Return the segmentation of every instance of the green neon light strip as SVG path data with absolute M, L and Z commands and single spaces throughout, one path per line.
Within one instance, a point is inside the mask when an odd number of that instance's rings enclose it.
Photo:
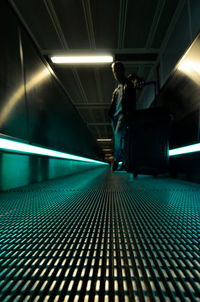
M 17 152 L 21 153 L 34 154 L 47 156 L 65 159 L 80 161 L 83 161 L 97 164 L 108 165 L 108 163 L 103 162 L 83 157 L 57 151 L 56 151 L 49 149 L 35 146 L 24 143 L 14 141 L 2 138 L 0 138 L 0 149 L 11 152 Z
M 195 152 L 199 152 L 200 150 L 200 143 L 196 144 L 183 147 L 177 148 L 170 150 L 169 151 L 169 156 L 172 156 L 184 154 Z

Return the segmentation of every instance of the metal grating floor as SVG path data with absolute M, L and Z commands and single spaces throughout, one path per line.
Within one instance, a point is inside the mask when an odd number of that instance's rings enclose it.
M 0 301 L 46 301 L 177 301 L 200 301 L 200 185 L 184 181 L 167 178 L 140 177 L 132 181 L 129 174 L 113 174 L 107 169 L 102 168 L 66 178 L 33 185 L 16 190 L 1 193 L 0 198 L 0 263 L 1 267 L 0 274 Z

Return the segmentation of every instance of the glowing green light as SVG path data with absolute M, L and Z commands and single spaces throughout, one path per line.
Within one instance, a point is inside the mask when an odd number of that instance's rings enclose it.
M 0 149 L 7 151 L 23 153 L 32 154 L 42 155 L 47 156 L 59 158 L 68 159 L 79 161 L 82 161 L 89 162 L 97 164 L 108 165 L 107 163 L 87 158 L 57 151 L 41 147 L 39 147 L 31 145 L 24 143 L 14 141 L 2 138 L 0 138 Z
M 195 152 L 196 152 L 200 151 L 200 143 L 196 144 L 183 147 L 177 148 L 170 150 L 169 151 L 169 156 L 173 156 L 177 155 L 190 153 Z

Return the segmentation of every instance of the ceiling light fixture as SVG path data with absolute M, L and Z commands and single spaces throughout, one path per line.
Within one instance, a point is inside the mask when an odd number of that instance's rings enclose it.
M 111 56 L 105 55 L 107 56 L 55 56 L 51 57 L 51 61 L 54 63 L 59 64 L 82 64 L 99 63 L 109 63 L 113 62 L 113 57 Z
M 111 142 L 113 140 L 111 139 L 101 138 L 103 139 L 97 139 L 98 142 Z

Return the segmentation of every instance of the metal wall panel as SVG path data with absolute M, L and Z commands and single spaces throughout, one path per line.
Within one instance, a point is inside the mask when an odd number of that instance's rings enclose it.
M 28 109 L 29 134 L 30 142 L 34 143 L 48 146 L 48 125 L 49 121 L 48 114 L 48 103 L 49 89 L 51 81 L 51 74 L 42 61 L 36 53 L 28 36 L 22 29 L 21 31 L 22 35 L 23 57 L 24 70 L 25 78 L 25 90 Z
M 199 49 L 200 43 L 200 34 L 192 44 L 188 51 L 187 51 L 174 70 L 166 83 L 162 89 L 156 101 L 158 106 L 159 105 L 166 107 L 174 117 L 173 131 L 172 132 L 171 147 L 176 147 L 190 144 L 199 142 L 200 134 L 199 120 L 200 104 L 200 76 L 198 68 L 200 61 Z
M 0 56 L 0 132 L 9 135 L 16 136 L 19 138 L 28 139 L 27 125 L 27 121 L 26 108 L 24 96 L 23 75 L 21 66 L 20 53 L 20 39 L 19 34 L 18 23 L 15 17 L 10 11 L 4 1 L 0 1 L 0 35 L 1 39 Z
M 23 139 L 33 144 L 37 144 L 71 153 L 89 157 L 98 157 L 100 154 L 100 150 L 96 142 L 76 109 L 70 99 L 56 79 L 50 72 L 47 65 L 40 56 L 39 52 L 33 42 L 12 11 L 9 5 L 6 1 L 1 1 L 1 25 L 0 29 L 3 42 L 0 51 L 0 132 L 4 134 Z
M 68 97 L 50 73 L 47 67 L 41 59 L 35 47 L 27 34 L 22 30 L 22 40 L 23 46 L 26 93 L 28 108 L 29 121 L 30 137 L 31 143 L 34 143 L 76 154 L 84 155 L 93 157 L 98 150 L 94 140 L 80 116 Z
M 26 186 L 32 183 L 39 183 L 44 181 L 61 177 L 76 174 L 85 171 L 98 168 L 103 166 L 94 163 L 60 159 L 56 158 L 51 158 L 44 156 L 40 156 L 23 154 L 19 154 L 9 153 L 4 152 L 0 154 L 0 192 L 7 190 Z M 0 204 L 2 200 L 0 196 Z
M 161 86 L 163 85 L 169 76 L 170 72 L 172 71 L 175 66 L 177 62 L 184 53 L 185 51 L 189 46 L 192 41 L 191 40 L 190 29 L 189 27 L 188 8 L 186 1 L 185 4 L 177 22 L 173 32 L 170 37 L 161 60 L 161 66 L 162 70 L 161 75 Z
M 42 58 L 33 42 L 19 21 L 6 0 L 0 1 L 0 34 L 1 38 L 0 57 L 0 136 L 5 135 L 34 144 L 58 150 L 91 158 L 99 158 L 100 154 L 100 149 L 75 107 L 71 102 L 69 97 L 55 77 L 49 70 L 49 66 Z M 43 181 L 47 179 L 79 172 L 77 171 L 93 168 L 95 164 L 83 164 L 66 160 L 50 159 L 46 157 L 22 155 L 11 153 L 0 153 L 0 190 L 4 190 L 26 185 L 30 183 Z

